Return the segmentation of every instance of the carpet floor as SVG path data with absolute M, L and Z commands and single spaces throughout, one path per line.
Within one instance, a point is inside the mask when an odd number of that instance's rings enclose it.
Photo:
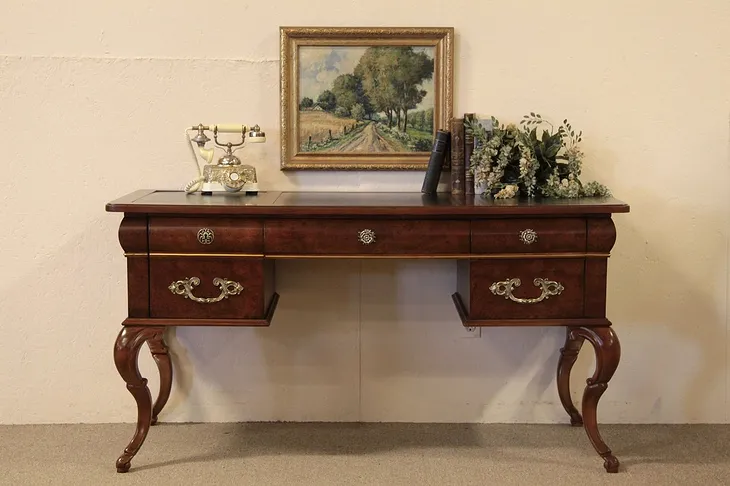
M 730 485 L 730 425 L 602 425 L 601 434 L 622 463 L 618 474 L 606 474 L 602 459 L 594 452 L 583 430 L 565 425 L 280 423 L 162 424 L 153 427 L 127 474 L 116 474 L 115 461 L 133 434 L 133 424 L 0 426 L 0 484 L 5 485 L 312 485 L 320 486 L 337 485 L 603 485 Z

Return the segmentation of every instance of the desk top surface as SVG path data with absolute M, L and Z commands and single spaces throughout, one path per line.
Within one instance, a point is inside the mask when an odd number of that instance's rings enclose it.
M 158 214 L 204 214 L 270 216 L 436 216 L 447 217 L 451 216 L 572 215 L 623 213 L 629 212 L 629 205 L 614 198 L 536 199 L 514 199 L 498 200 L 480 195 L 452 196 L 449 192 L 430 195 L 413 192 L 261 192 L 257 195 L 248 196 L 241 193 L 219 194 L 204 196 L 199 193 L 189 194 L 179 191 L 139 190 L 108 203 L 105 210 L 112 212 Z

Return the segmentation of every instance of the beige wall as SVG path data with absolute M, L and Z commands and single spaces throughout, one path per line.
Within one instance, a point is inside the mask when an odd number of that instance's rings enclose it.
M 116 236 L 120 215 L 104 213 L 105 202 L 139 188 L 180 188 L 195 172 L 183 139 L 183 127 L 203 121 L 260 123 L 270 137 L 257 164 L 264 189 L 419 190 L 422 173 L 283 173 L 278 170 L 278 27 L 282 25 L 443 25 L 456 27 L 456 113 L 471 111 L 512 121 L 533 110 L 558 121 L 566 117 L 584 132 L 585 179 L 599 178 L 632 207 L 632 213 L 615 217 L 619 236 L 610 265 L 608 310 L 622 341 L 623 361 L 600 405 L 602 422 L 726 422 L 728 418 L 728 267 L 730 127 L 730 4 L 725 0 L 680 1 L 446 1 L 396 2 L 392 0 L 223 2 L 199 17 L 199 1 L 3 2 L 0 18 L 0 132 L 3 138 L 3 186 L 0 195 L 0 423 L 133 421 L 134 403 L 112 365 L 112 344 L 125 313 L 125 264 Z M 278 265 L 281 304 L 271 329 L 179 329 L 172 339 L 177 371 L 173 396 L 163 421 L 301 420 L 551 422 L 567 420 L 558 403 L 553 375 L 562 334 L 560 329 L 488 329 L 478 338 L 464 337 L 449 298 L 456 280 L 453 262 L 291 262 Z M 586 352 L 576 366 L 575 389 L 591 371 L 592 357 Z M 154 369 L 147 355 L 141 363 L 145 373 Z

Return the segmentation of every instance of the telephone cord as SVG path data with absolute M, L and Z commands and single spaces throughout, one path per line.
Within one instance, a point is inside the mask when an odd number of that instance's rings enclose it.
M 188 130 L 186 128 L 185 133 L 186 143 L 190 150 L 192 156 L 196 165 L 196 169 L 198 173 L 198 177 L 192 180 L 186 184 L 184 188 L 185 192 L 189 194 L 197 191 L 201 186 L 204 179 L 201 170 L 199 162 L 191 141 L 188 134 Z

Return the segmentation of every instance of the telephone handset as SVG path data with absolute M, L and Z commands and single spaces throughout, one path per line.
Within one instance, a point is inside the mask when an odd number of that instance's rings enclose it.
M 258 125 L 248 128 L 244 125 L 218 124 L 212 124 L 206 125 L 200 124 L 185 129 L 186 140 L 195 162 L 198 173 L 198 177 L 187 184 L 184 189 L 186 193 L 193 193 L 200 190 L 203 195 L 211 195 L 216 192 L 237 192 L 242 191 L 248 194 L 258 194 L 258 183 L 255 167 L 241 162 L 233 153 L 243 148 L 247 136 L 249 143 L 262 143 L 266 141 L 265 133 L 261 131 Z M 213 130 L 214 144 L 225 151 L 224 155 L 218 159 L 217 163 L 212 163 L 214 155 L 214 148 L 205 148 L 206 143 L 211 140 L 204 132 Z M 240 133 L 241 141 L 237 143 L 228 142 L 224 143 L 219 142 L 218 133 Z M 205 165 L 201 171 L 198 155 L 205 161 Z M 197 134 L 191 139 L 189 135 L 189 130 L 196 130 Z M 198 148 L 197 154 L 193 147 L 194 142 Z

